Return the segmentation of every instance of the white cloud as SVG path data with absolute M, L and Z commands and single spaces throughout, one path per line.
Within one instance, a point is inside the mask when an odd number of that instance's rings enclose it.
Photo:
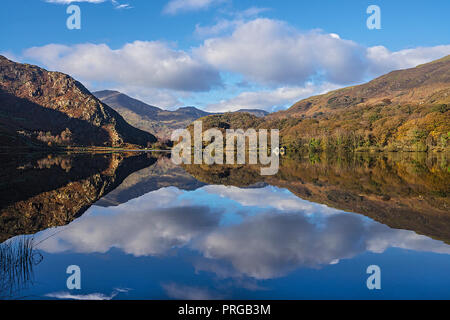
M 50 293 L 45 295 L 46 297 L 64 300 L 112 300 L 114 296 L 108 296 L 101 293 L 94 293 L 83 295 L 75 295 L 68 292 L 56 292 L 54 293 Z
M 51 3 L 59 4 L 63 4 L 68 5 L 66 4 L 74 3 L 85 2 L 95 4 L 103 3 L 109 0 L 45 0 L 46 2 Z M 129 9 L 134 8 L 127 3 L 125 4 L 121 4 L 116 0 L 110 0 L 111 2 L 113 5 L 115 9 Z
M 137 41 L 125 44 L 122 48 L 114 50 L 105 44 L 82 44 L 71 46 L 52 44 L 28 49 L 24 52 L 24 56 L 42 63 L 49 68 L 67 73 L 81 80 L 106 82 L 124 86 L 136 86 L 146 88 L 170 89 L 184 91 L 203 91 L 208 90 L 213 86 L 220 84 L 220 76 L 217 70 L 206 64 L 196 60 L 184 51 L 176 50 L 161 42 Z
M 127 3 L 125 4 L 121 4 L 116 0 L 112 0 L 112 2 L 115 7 L 115 9 L 119 9 L 117 10 L 124 9 L 129 9 L 134 8 Z
M 246 189 L 244 193 L 241 188 L 231 186 L 227 187 L 216 185 L 212 185 L 201 188 L 209 193 L 219 195 L 224 198 L 230 199 L 238 202 L 242 205 L 247 207 L 272 208 L 280 210 L 289 211 L 301 210 L 306 213 L 316 213 L 320 210 L 325 210 L 326 206 L 321 206 L 299 198 L 289 192 L 277 192 L 275 188 L 269 187 L 254 189 Z
M 301 85 L 315 77 L 320 77 L 324 80 L 335 83 L 348 83 L 361 80 L 364 75 L 364 48 L 352 41 L 340 39 L 334 36 L 316 31 L 301 33 L 283 22 L 264 18 L 260 18 L 237 26 L 232 35 L 205 40 L 202 46 L 194 50 L 196 54 L 219 69 L 239 73 L 256 82 L 271 85 Z
M 195 30 L 195 34 L 201 38 L 205 38 L 219 35 L 229 31 L 233 31 L 233 30 L 247 22 L 250 18 L 254 18 L 258 16 L 262 13 L 271 10 L 267 8 L 251 7 L 247 9 L 242 11 L 232 11 L 228 14 L 232 16 L 232 19 L 226 19 L 222 18 L 217 20 L 215 24 L 208 26 L 202 26 L 199 24 L 196 25 Z
M 238 11 L 233 14 L 239 18 L 246 18 L 258 16 L 259 14 L 272 10 L 269 8 L 254 7 L 251 7 L 242 11 Z
M 334 33 L 330 33 L 329 35 L 334 38 L 339 39 L 340 39 L 340 36 L 338 34 Z
M 208 101 L 207 109 L 211 111 L 229 111 L 245 108 L 256 108 L 271 111 L 289 106 L 303 98 L 350 84 L 357 84 L 393 70 L 408 68 L 440 58 L 450 53 L 450 45 L 413 48 L 393 52 L 382 46 L 366 47 L 349 40 L 342 39 L 338 34 L 319 31 L 302 32 L 282 21 L 264 18 L 248 20 L 266 9 L 250 8 L 248 12 L 232 13 L 232 20 L 221 19 L 211 26 L 196 26 L 196 34 L 205 39 L 202 44 L 187 51 L 177 49 L 164 42 L 154 41 L 137 41 L 129 43 L 118 49 L 113 49 L 105 44 L 81 44 L 70 46 L 54 44 L 27 49 L 22 57 L 42 64 L 47 68 L 68 73 L 84 83 L 95 87 L 94 89 L 114 88 L 136 97 L 143 97 L 145 102 L 166 108 L 181 106 L 180 101 L 190 93 L 210 90 L 222 86 L 222 75 L 236 75 L 257 89 L 246 91 L 220 101 Z M 196 97 L 188 96 L 192 101 Z
M 163 13 L 174 15 L 183 12 L 200 10 L 209 8 L 213 5 L 219 4 L 228 1 L 226 0 L 172 0 L 163 8 Z
M 5 52 L 0 52 L 0 55 L 5 57 L 10 60 L 13 61 L 17 62 L 22 63 L 22 58 L 9 51 L 3 51 Z
M 247 91 L 229 99 L 226 99 L 216 103 L 213 103 L 207 106 L 206 110 L 213 112 L 219 112 L 236 111 L 240 109 L 261 109 L 271 112 L 291 106 L 295 102 L 316 94 L 321 94 L 340 87 L 337 85 L 327 83 L 320 85 L 313 85 L 311 82 L 302 87 L 280 87 L 274 90 L 258 91 Z
M 63 4 L 67 4 L 79 2 L 84 2 L 97 4 L 98 3 L 102 3 L 110 0 L 44 0 L 49 3 Z M 116 0 L 111 0 L 112 4 L 113 4 L 115 9 L 129 9 L 134 8 L 127 3 L 121 4 Z
M 133 8 L 128 4 L 121 4 L 119 5 L 118 5 L 114 8 L 119 9 L 128 9 Z
M 195 34 L 201 38 L 205 38 L 213 36 L 216 36 L 223 33 L 234 29 L 238 26 L 244 23 L 244 22 L 240 20 L 236 20 L 220 19 L 216 24 L 209 26 L 202 26 L 199 24 L 196 25 L 195 30 Z
M 211 26 L 196 26 L 196 34 L 203 36 L 212 36 L 232 30 L 230 35 L 206 39 L 202 45 L 194 50 L 195 54 L 220 70 L 232 72 L 244 75 L 247 79 L 264 85 L 275 86 L 301 86 L 310 81 L 318 83 L 328 82 L 343 85 L 357 83 L 396 69 L 409 68 L 450 54 L 450 45 L 402 50 L 397 52 L 391 52 L 383 46 L 379 46 L 367 48 L 353 41 L 343 39 L 337 34 L 318 31 L 301 32 L 282 21 L 264 18 L 259 18 L 245 22 L 238 20 L 222 20 Z
M 394 70 L 410 68 L 422 64 L 438 59 L 450 54 L 450 45 L 439 45 L 441 46 L 429 47 L 417 47 L 419 48 L 401 50 L 396 52 L 392 52 L 383 46 L 375 46 L 367 49 L 367 57 L 369 61 L 369 68 L 372 74 L 384 74 Z
M 194 54 L 223 72 L 230 72 L 243 75 L 244 79 L 263 87 L 257 90 L 242 92 L 233 97 L 209 104 L 206 108 L 211 111 L 233 111 L 243 108 L 255 108 L 273 111 L 287 107 L 302 99 L 350 84 L 357 84 L 394 70 L 409 68 L 438 59 L 450 53 L 450 44 L 432 47 L 421 47 L 393 52 L 382 46 L 366 47 L 345 39 L 334 33 L 326 33 L 319 31 L 301 32 L 284 22 L 260 17 L 246 22 L 244 18 L 232 20 L 223 19 L 210 26 L 196 26 L 196 34 L 201 37 L 214 37 L 205 40 L 202 45 L 192 50 Z
M 106 295 L 102 293 L 94 293 L 82 295 L 75 295 L 68 292 L 58 292 L 46 294 L 45 296 L 51 298 L 66 300 L 111 300 L 120 293 L 127 292 L 130 290 L 128 289 L 122 289 L 118 288 L 120 289 L 115 289 L 110 295 Z

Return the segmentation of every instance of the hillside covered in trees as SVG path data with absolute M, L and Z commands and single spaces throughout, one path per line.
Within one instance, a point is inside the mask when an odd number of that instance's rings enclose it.
M 341 149 L 362 151 L 367 150 L 402 151 L 442 151 L 448 149 L 450 137 L 450 55 L 439 60 L 410 69 L 395 71 L 361 85 L 341 89 L 299 101 L 287 110 L 270 114 L 262 118 L 229 114 L 209 116 L 203 119 L 205 130 L 209 127 L 230 128 L 256 128 L 279 129 L 282 145 L 295 149 L 305 148 L 315 151 L 321 151 Z

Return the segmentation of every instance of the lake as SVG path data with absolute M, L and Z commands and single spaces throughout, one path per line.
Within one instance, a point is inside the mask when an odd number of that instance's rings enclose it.
M 74 153 L 70 154 L 20 153 L 1 154 L 0 185 L 0 298 L 6 299 L 350 299 L 450 299 L 450 164 L 445 154 L 408 153 L 332 155 L 296 154 L 282 157 L 278 175 L 261 177 L 258 166 L 236 166 L 174 165 L 166 153 L 124 153 Z M 75 265 L 81 270 L 81 290 L 68 289 L 66 268 Z M 370 290 L 367 284 L 369 266 L 379 266 L 381 288 Z

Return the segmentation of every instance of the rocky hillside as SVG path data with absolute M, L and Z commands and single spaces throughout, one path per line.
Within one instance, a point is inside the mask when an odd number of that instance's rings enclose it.
M 110 106 L 135 127 L 155 135 L 162 140 L 169 140 L 173 130 L 186 127 L 189 124 L 199 118 L 209 115 L 211 114 L 192 107 L 182 108 L 175 111 L 164 110 L 147 104 L 117 91 L 104 90 L 105 91 L 94 92 L 94 95 L 102 101 Z
M 36 66 L 25 64 L 15 63 L 0 55 L 0 146 L 95 146 L 122 147 L 134 145 L 146 147 L 156 142 L 156 138 L 152 135 L 135 128 L 130 125 L 115 111 L 100 101 L 87 90 L 83 85 L 67 75 L 57 72 L 50 72 Z
M 299 101 L 286 111 L 275 113 L 270 116 L 273 118 L 280 118 L 292 116 L 312 116 L 319 112 L 323 112 L 332 113 L 344 108 L 355 106 L 365 107 L 369 106 L 404 105 L 414 105 L 445 104 L 450 103 L 450 55 L 441 59 L 409 69 L 394 71 L 373 80 L 365 84 L 341 89 L 322 95 L 313 97 Z
M 102 91 L 94 92 L 95 96 L 121 114 L 127 122 L 140 129 L 146 131 L 155 135 L 162 140 L 169 140 L 173 130 L 184 128 L 197 119 L 207 116 L 214 115 L 214 113 L 209 113 L 193 107 L 186 107 L 180 108 L 174 111 L 165 110 L 147 104 L 117 91 L 106 90 Z M 235 113 L 248 113 L 260 117 L 267 115 L 267 111 L 255 109 L 241 109 Z

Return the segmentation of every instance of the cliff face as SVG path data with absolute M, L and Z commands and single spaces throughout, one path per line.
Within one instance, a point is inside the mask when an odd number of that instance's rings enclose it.
M 92 95 L 83 85 L 67 75 L 57 72 L 50 72 L 36 66 L 16 63 L 0 56 L 0 141 L 2 146 L 10 146 L 34 144 L 52 146 L 109 146 L 114 147 L 130 145 L 145 146 L 156 142 L 156 138 L 151 134 L 132 127 L 115 111 Z

